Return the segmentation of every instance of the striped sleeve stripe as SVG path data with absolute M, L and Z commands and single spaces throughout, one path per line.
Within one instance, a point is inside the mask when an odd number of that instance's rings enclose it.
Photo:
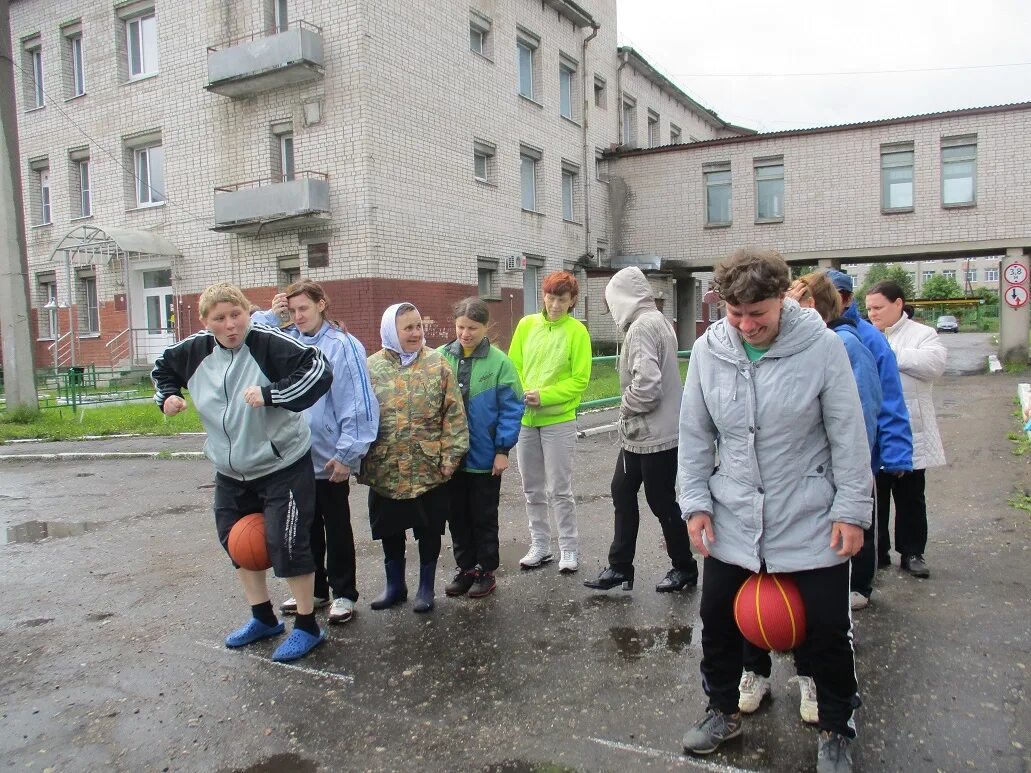
M 299 397 L 311 389 L 322 377 L 325 371 L 325 365 L 322 357 L 316 357 L 308 372 L 297 382 L 284 391 L 272 389 L 270 391 L 274 403 L 288 402 Z

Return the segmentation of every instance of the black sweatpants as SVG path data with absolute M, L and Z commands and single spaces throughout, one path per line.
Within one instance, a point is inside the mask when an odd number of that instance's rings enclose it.
M 889 509 L 893 496 L 895 505 L 895 549 L 901 556 L 923 555 L 926 548 L 928 529 L 925 494 L 925 470 L 917 469 L 898 476 L 888 473 L 878 473 L 876 477 L 878 514 L 878 557 L 886 561 L 890 555 L 891 545 L 889 537 Z
M 614 508 L 614 537 L 608 557 L 610 567 L 631 577 L 634 573 L 634 561 L 640 522 L 638 492 L 643 484 L 647 503 L 659 522 L 664 536 L 667 552 L 673 567 L 697 575 L 697 564 L 692 556 L 686 523 L 683 519 L 676 497 L 675 488 L 679 450 L 675 447 L 669 450 L 647 454 L 637 454 L 621 448 L 611 483 L 611 491 Z
M 319 598 L 329 598 L 330 588 L 334 598 L 346 598 L 356 602 L 359 596 L 356 586 L 356 562 L 354 540 L 350 517 L 348 480 L 337 483 L 326 480 L 316 480 L 316 504 L 311 539 L 311 545 L 315 569 L 314 595 Z
M 478 565 L 484 571 L 495 572 L 499 565 L 499 508 L 500 490 L 502 477 L 486 473 L 473 473 L 458 469 L 447 484 L 450 495 L 450 508 L 448 521 L 456 564 L 461 571 L 470 571 Z
M 864 539 L 862 547 L 858 553 L 851 558 L 851 573 L 850 586 L 852 591 L 856 591 L 869 598 L 872 593 L 877 564 L 878 505 L 875 486 L 873 494 L 873 509 L 870 527 L 864 530 Z
M 849 600 L 849 561 L 830 567 L 792 573 L 801 593 L 806 611 L 806 640 L 796 651 L 796 665 L 801 675 L 811 676 L 816 684 L 820 728 L 855 738 L 853 712 L 860 704 L 853 649 Z M 701 669 L 703 684 L 710 706 L 728 714 L 738 713 L 739 693 L 738 688 L 744 665 L 744 639 L 734 620 L 734 598 L 742 583 L 753 573 L 749 570 L 711 557 L 705 558 L 700 612 L 702 621 L 702 654 Z M 766 657 L 765 670 L 760 666 L 748 668 L 765 676 L 770 675 L 769 656 L 763 652 Z

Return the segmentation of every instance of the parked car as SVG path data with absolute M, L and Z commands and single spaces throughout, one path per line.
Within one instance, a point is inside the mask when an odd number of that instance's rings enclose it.
M 959 324 L 957 318 L 952 315 L 943 315 L 938 317 L 936 325 L 936 328 L 939 333 L 946 332 L 959 333 Z

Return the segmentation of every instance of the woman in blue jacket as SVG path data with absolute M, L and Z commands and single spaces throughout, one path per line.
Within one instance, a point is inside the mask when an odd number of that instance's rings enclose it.
M 366 353 L 361 343 L 344 329 L 329 322 L 326 315 L 329 300 L 321 285 L 309 280 L 299 280 L 275 297 L 270 311 L 254 313 L 252 320 L 276 327 L 287 315 L 293 324 L 283 331 L 301 343 L 318 347 L 332 366 L 334 376 L 332 389 L 305 413 L 312 437 L 312 455 L 316 480 L 316 512 L 310 541 L 316 568 L 314 592 L 316 609 L 328 605 L 331 591 L 333 599 L 329 612 L 329 623 L 343 623 L 352 619 L 357 599 L 355 551 L 348 498 L 350 473 L 356 471 L 377 434 L 379 419 L 379 406 L 371 385 L 366 363 Z M 281 607 L 284 614 L 296 613 L 297 601 L 291 597 Z
M 518 440 L 523 412 L 523 393 L 514 364 L 504 353 L 490 343 L 487 334 L 490 323 L 489 306 L 477 297 L 469 297 L 454 306 L 456 339 L 438 349 L 451 365 L 459 384 L 467 416 L 470 441 L 469 451 L 448 485 L 451 498 L 451 511 L 448 518 L 457 568 L 455 577 L 444 589 L 448 596 L 482 597 L 494 592 L 496 585 L 494 574 L 499 565 L 498 509 L 502 473 L 508 468 L 508 454 Z

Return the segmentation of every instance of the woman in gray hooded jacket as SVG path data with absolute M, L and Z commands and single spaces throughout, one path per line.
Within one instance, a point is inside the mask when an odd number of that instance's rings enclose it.
M 759 570 L 793 574 L 806 607 L 806 637 L 797 654 L 810 664 L 819 703 L 818 771 L 851 770 L 850 745 L 855 736 L 852 712 L 859 704 L 849 609 L 849 558 L 860 549 L 872 512 L 870 455 L 858 391 L 843 344 L 815 312 L 785 298 L 791 272 L 777 252 L 743 249 L 717 264 L 714 279 L 728 314 L 694 344 L 681 412 L 679 451 L 680 502 L 693 544 L 706 559 L 700 612 L 703 624 L 701 673 L 709 703 L 707 715 L 682 739 L 685 751 L 704 755 L 741 732 L 738 683 L 742 673 L 742 636 L 734 621 L 733 598 L 744 580 Z

